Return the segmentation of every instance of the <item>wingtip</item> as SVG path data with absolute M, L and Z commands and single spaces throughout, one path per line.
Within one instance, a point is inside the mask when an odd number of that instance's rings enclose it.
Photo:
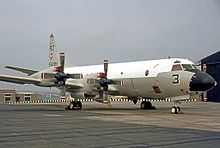
M 10 68 L 12 66 L 4 66 L 4 68 Z

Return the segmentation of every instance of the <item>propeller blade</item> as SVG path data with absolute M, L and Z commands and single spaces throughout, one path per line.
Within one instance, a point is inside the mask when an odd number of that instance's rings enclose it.
M 64 71 L 65 57 L 65 55 L 62 51 L 60 54 L 60 72 L 63 73 Z
M 104 60 L 104 77 L 107 78 L 108 66 L 108 60 Z
M 66 93 L 65 86 L 61 86 L 60 89 L 60 98 L 62 99 L 66 99 Z

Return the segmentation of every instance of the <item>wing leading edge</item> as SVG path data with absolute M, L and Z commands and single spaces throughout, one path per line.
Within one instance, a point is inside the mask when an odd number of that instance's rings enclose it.
M 22 84 L 33 84 L 38 85 L 40 82 L 41 81 L 36 79 L 30 78 L 19 77 L 4 75 L 0 75 L 0 81 L 11 82 L 11 83 Z

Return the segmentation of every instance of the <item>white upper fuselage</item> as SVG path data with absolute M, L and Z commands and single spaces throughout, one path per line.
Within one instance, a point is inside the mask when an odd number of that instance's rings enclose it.
M 109 64 L 108 69 L 108 78 L 111 79 L 130 78 L 137 78 L 146 77 L 145 74 L 146 70 L 149 70 L 149 75 L 148 73 L 147 77 L 156 77 L 158 73 L 167 72 L 171 71 L 172 67 L 173 66 L 175 61 L 180 61 L 182 65 L 183 64 L 192 64 L 194 63 L 186 59 L 174 58 L 170 59 L 165 59 L 155 60 L 143 61 L 131 62 L 117 63 Z M 75 67 L 65 68 L 65 73 L 81 73 L 84 75 L 94 73 L 104 72 L 103 64 L 99 65 L 97 65 L 85 66 Z

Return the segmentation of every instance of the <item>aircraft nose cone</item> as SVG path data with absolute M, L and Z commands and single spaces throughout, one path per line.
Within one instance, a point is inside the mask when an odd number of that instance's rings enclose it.
M 190 91 L 206 91 L 210 89 L 215 86 L 215 79 L 214 81 L 213 77 L 206 73 L 202 72 L 199 70 L 194 70 L 196 71 L 192 71 L 195 73 L 192 78 L 190 84 Z

